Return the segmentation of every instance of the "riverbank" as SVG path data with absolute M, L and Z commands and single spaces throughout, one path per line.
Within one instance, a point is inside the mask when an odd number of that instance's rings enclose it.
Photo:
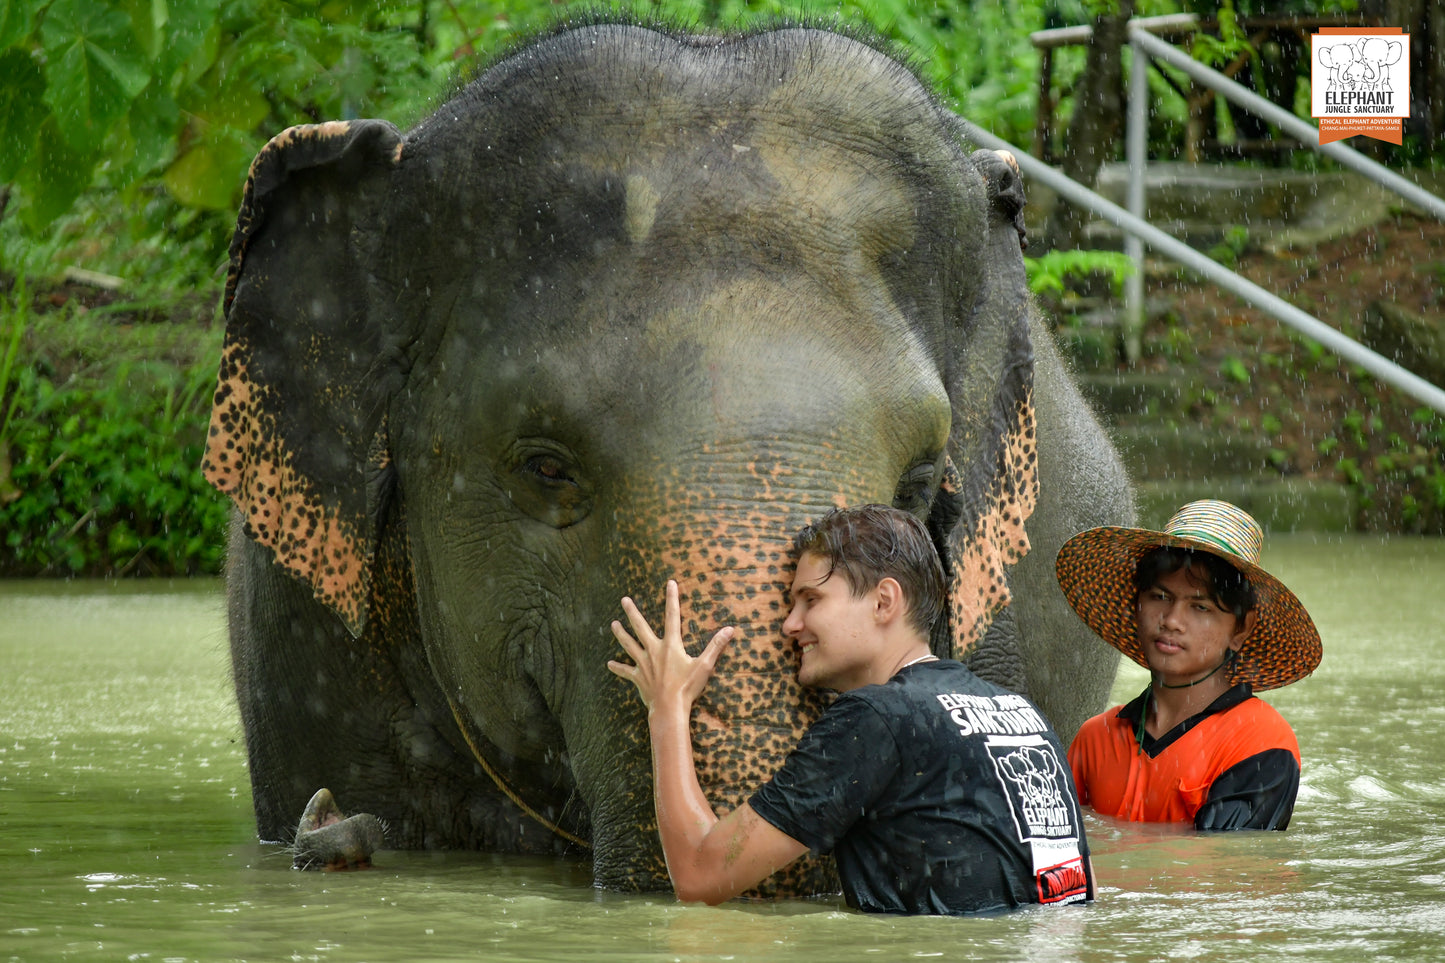
M 224 500 L 201 480 L 198 472 L 221 341 L 221 327 L 212 321 L 218 291 L 192 291 L 134 299 L 89 279 L 31 286 L 0 277 L 0 356 L 13 358 L 0 372 L 0 576 L 126 576 L 215 574 L 221 569 L 227 513 Z
M 1151 264 L 1144 284 L 1148 313 L 1142 358 L 1133 366 L 1122 361 L 1116 327 L 1118 299 L 1061 298 L 1047 306 L 1059 321 L 1058 334 L 1087 387 L 1110 415 L 1130 467 L 1146 495 L 1157 491 L 1161 502 L 1212 477 L 1225 492 L 1255 483 L 1317 504 L 1289 513 L 1301 529 L 1445 535 L 1445 417 L 1369 376 L 1232 295 L 1163 264 Z M 1389 347 L 1383 330 L 1394 316 L 1445 327 L 1445 223 L 1398 212 L 1347 235 L 1299 248 L 1270 251 L 1242 234 L 1208 252 L 1252 281 L 1355 339 L 1378 343 L 1387 357 L 1402 349 Z

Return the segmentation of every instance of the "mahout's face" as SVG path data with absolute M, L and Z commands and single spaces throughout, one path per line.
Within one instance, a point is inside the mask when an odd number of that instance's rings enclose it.
M 1246 639 L 1253 624 L 1252 612 L 1241 620 L 1214 600 L 1204 586 L 1195 582 L 1185 568 L 1159 578 L 1155 586 L 1140 593 L 1137 602 L 1137 640 L 1151 670 L 1169 684 L 1188 683 L 1217 668 L 1231 650 L 1237 651 Z

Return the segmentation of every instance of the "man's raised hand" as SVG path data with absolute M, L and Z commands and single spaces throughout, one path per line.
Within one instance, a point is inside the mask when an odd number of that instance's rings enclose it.
M 668 580 L 666 587 L 666 600 L 662 637 L 656 635 L 631 598 L 625 597 L 620 601 L 632 629 L 631 635 L 618 620 L 611 623 L 612 632 L 634 664 L 610 660 L 608 670 L 636 685 L 644 704 L 650 711 L 657 705 L 674 699 L 689 707 L 703 690 L 723 650 L 735 635 L 735 627 L 727 626 L 718 630 L 700 655 L 695 658 L 688 655 L 682 640 L 679 590 L 676 581 Z

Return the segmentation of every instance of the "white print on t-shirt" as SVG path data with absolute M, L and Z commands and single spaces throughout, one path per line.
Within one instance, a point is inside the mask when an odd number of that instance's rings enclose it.
M 999 771 L 1017 786 L 1028 813 L 1050 813 L 1063 811 L 1065 805 L 1063 792 L 1057 778 L 1058 770 L 1051 753 L 1034 747 L 1025 746 L 994 759 Z M 1048 816 L 1030 817 L 1030 823 L 1048 821 Z
M 1060 763 L 1050 744 L 1041 736 L 1010 737 L 992 736 L 986 740 L 985 747 L 993 761 L 996 774 L 1010 803 L 1020 840 L 1076 838 L 1077 834 Z
M 1049 727 L 1038 711 L 1022 696 L 1010 694 L 995 696 L 970 695 L 953 693 L 936 695 L 944 710 L 949 710 L 951 719 L 959 728 L 960 735 L 965 737 L 977 734 L 989 734 L 1014 735 L 1045 732 Z
M 1088 899 L 1088 880 L 1079 847 L 1079 829 L 1076 825 L 1062 765 L 1054 748 L 1042 735 L 1016 736 L 995 736 L 986 737 L 985 748 L 994 764 L 995 773 L 1009 802 L 1019 839 L 1029 847 L 1039 901 L 1043 903 L 1067 903 Z

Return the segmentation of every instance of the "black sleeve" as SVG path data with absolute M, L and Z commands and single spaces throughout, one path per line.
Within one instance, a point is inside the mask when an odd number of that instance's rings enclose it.
M 761 818 L 818 854 L 827 854 L 854 823 L 871 810 L 893 780 L 900 763 L 895 739 L 876 709 L 863 698 L 844 694 L 809 728 L 775 775 L 754 793 L 748 802 Z
M 1300 769 L 1292 753 L 1287 749 L 1273 748 L 1249 757 L 1226 770 L 1212 783 L 1206 801 L 1195 815 L 1195 828 L 1201 830 L 1285 830 L 1291 817 L 1300 781 Z

